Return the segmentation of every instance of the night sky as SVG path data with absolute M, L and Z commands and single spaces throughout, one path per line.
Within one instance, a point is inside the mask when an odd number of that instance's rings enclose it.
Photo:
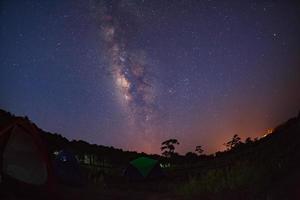
M 177 149 L 181 153 L 194 150 L 196 145 L 202 145 L 207 154 L 224 149 L 223 144 L 236 134 L 244 138 L 261 136 L 269 129 L 296 115 L 300 108 L 300 4 L 295 1 L 282 0 L 274 1 L 215 1 L 211 0 L 183 1 L 152 0 L 142 1 L 104 1 L 88 0 L 64 1 L 60 0 L 44 1 L 25 1 L 1 0 L 0 32 L 0 107 L 17 115 L 26 115 L 42 129 L 60 134 L 70 139 L 82 139 L 91 143 L 150 153 L 159 153 L 161 141 L 175 137 L 181 143 Z

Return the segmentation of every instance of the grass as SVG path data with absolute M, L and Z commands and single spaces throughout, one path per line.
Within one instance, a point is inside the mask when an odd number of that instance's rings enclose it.
M 189 178 L 186 182 L 182 183 L 176 190 L 178 194 L 187 197 L 204 194 L 220 194 L 226 191 L 231 191 L 232 194 L 235 191 L 239 191 L 250 190 L 254 188 L 261 187 L 269 179 L 266 175 L 265 170 L 257 165 L 251 165 L 246 162 L 242 163 L 237 163 L 233 166 L 224 168 L 216 169 L 212 169 L 208 170 L 197 176 L 193 176 Z

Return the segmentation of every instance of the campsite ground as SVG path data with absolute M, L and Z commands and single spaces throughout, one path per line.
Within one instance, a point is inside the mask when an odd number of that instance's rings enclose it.
M 139 200 L 191 200 L 195 199 L 210 200 L 225 200 L 223 199 L 238 200 L 242 199 L 245 200 L 262 200 L 299 199 L 300 195 L 299 185 L 300 175 L 299 169 L 293 168 L 291 168 L 283 174 L 279 174 L 278 178 L 274 178 L 267 184 L 257 188 L 258 182 L 255 186 L 251 184 L 249 187 L 239 187 L 230 189 L 216 190 L 219 186 L 219 182 L 218 177 L 213 177 L 209 180 L 204 180 L 206 185 L 212 184 L 212 180 L 218 180 L 218 183 L 213 183 L 214 187 L 212 191 L 201 191 L 203 186 L 192 177 L 186 177 L 185 173 L 168 173 L 166 177 L 154 180 L 132 181 L 128 180 L 121 176 L 105 177 L 96 183 L 91 183 L 91 182 L 84 186 L 68 186 L 61 184 L 55 185 L 54 193 L 50 194 L 36 195 L 36 193 L 30 192 L 28 198 L 16 197 L 12 195 L 14 191 L 3 198 L 0 194 L 0 199 L 9 200 L 23 199 L 64 200 L 116 200 L 124 199 Z M 268 174 L 264 174 L 266 179 Z M 271 171 L 269 168 L 266 172 Z
M 90 184 L 84 187 L 74 187 L 60 186 L 60 195 L 61 199 L 83 200 L 94 199 L 117 200 L 122 199 L 141 200 L 191 200 L 195 199 L 212 200 L 221 200 L 226 199 L 237 200 L 242 199 L 247 200 L 254 199 L 261 200 L 298 199 L 300 196 L 300 192 L 298 184 L 300 177 L 300 173 L 298 172 L 295 174 L 291 174 L 280 180 L 274 180 L 273 184 L 266 187 L 260 190 L 255 190 L 254 187 L 246 188 L 243 190 L 240 189 L 236 190 L 225 190 L 220 192 L 216 192 L 192 194 L 185 194 L 181 192 L 183 185 L 187 183 L 187 180 L 183 181 L 166 179 L 149 181 L 131 182 L 121 180 L 117 180 L 108 181 L 107 184 L 102 183 L 98 184 Z
M 70 187 L 61 185 L 59 189 L 59 196 L 63 199 L 73 199 L 77 200 L 96 199 L 105 199 L 109 200 L 126 199 L 139 200 L 137 199 L 152 200 L 161 200 L 182 199 L 178 197 L 180 196 L 174 194 L 171 190 L 167 188 L 169 185 L 167 182 L 159 180 L 155 181 L 147 182 L 140 182 L 114 181 L 114 182 L 109 181 L 108 185 L 103 183 L 97 184 L 90 184 L 84 187 Z

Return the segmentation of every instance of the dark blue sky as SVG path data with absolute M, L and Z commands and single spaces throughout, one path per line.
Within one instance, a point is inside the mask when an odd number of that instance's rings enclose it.
M 83 0 L 69 1 L 8 1 L 1 1 L 0 67 L 0 107 L 18 115 L 26 115 L 39 126 L 48 131 L 57 132 L 70 139 L 83 139 L 89 142 L 147 152 L 159 152 L 160 143 L 165 139 L 176 138 L 181 142 L 179 152 L 193 151 L 196 145 L 202 145 L 206 152 L 212 152 L 223 149 L 222 144 L 231 138 L 233 134 L 238 134 L 244 138 L 261 136 L 270 128 L 297 114 L 300 107 L 300 4 L 295 1 L 133 1 L 87 1 Z

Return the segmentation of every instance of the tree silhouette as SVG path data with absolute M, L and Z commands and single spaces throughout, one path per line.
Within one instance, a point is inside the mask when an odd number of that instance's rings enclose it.
M 198 146 L 197 145 L 195 150 L 199 155 L 203 155 L 201 154 L 205 151 L 203 150 L 201 145 L 199 145 Z
M 177 139 L 170 139 L 168 140 L 167 140 L 163 142 L 162 143 L 161 151 L 163 151 L 162 154 L 163 155 L 166 157 L 172 157 L 170 156 L 174 155 L 175 149 L 175 145 L 179 145 L 180 144 Z
M 250 144 L 254 142 L 252 140 L 251 137 L 247 137 L 245 141 L 245 144 Z
M 233 148 L 239 146 L 237 145 L 241 144 L 241 139 L 236 133 L 231 140 L 224 144 L 227 148 L 228 150 L 233 149 Z

